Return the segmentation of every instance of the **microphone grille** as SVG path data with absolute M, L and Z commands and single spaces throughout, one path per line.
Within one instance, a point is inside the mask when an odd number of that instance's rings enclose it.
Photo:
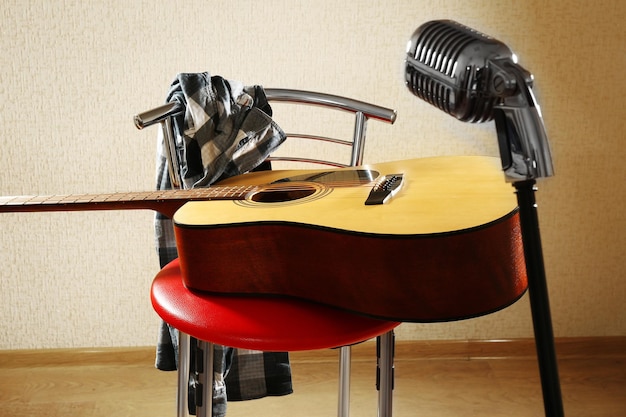
M 448 85 L 427 75 L 413 67 L 407 65 L 406 72 L 406 77 L 407 85 L 413 94 L 425 101 L 445 112 L 453 115 L 456 101 L 453 89 Z
M 486 60 L 496 55 L 511 53 L 502 43 L 472 29 L 453 21 L 445 20 L 426 22 L 416 30 L 408 44 L 406 61 L 405 78 L 407 86 L 414 95 L 463 121 L 482 122 L 493 119 L 492 110 L 498 98 L 489 94 L 485 85 L 488 80 Z M 472 48 L 472 54 L 463 53 Z M 507 49 L 502 52 L 502 46 Z
M 415 34 L 417 35 L 414 41 L 415 49 L 413 52 L 414 58 L 427 65 L 433 69 L 449 76 L 453 75 L 453 69 L 457 61 L 465 46 L 475 40 L 475 37 L 464 27 L 458 24 L 454 25 L 448 21 L 436 21 L 427 23 Z

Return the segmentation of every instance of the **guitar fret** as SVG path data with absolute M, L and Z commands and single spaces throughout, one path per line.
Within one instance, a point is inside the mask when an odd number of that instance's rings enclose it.
M 134 194 L 124 193 L 118 193 L 118 200 L 115 201 L 132 201 Z
M 135 201 L 139 201 L 154 200 L 154 192 L 144 192 L 140 193 L 133 193 L 132 196 L 132 200 Z
M 133 201 L 143 201 L 148 199 L 142 194 L 144 193 L 135 193 L 133 194 L 126 194 L 128 197 L 129 195 L 128 200 Z
M 103 202 L 118 202 L 124 199 L 124 194 L 114 193 L 104 196 L 106 197 L 103 200 Z
M 92 196 L 88 195 L 77 195 L 79 196 L 75 196 L 74 199 L 73 203 L 88 203 L 92 202 L 93 199 Z
M 154 199 L 161 200 L 177 200 L 185 197 L 186 194 L 181 191 L 187 191 L 185 190 L 167 190 L 159 193 L 158 192 Z
M 162 191 L 164 192 L 157 193 L 155 194 L 154 199 L 159 201 L 177 199 L 179 198 L 178 195 L 172 192 L 168 191 Z
M 1 197 L 0 200 L 0 204 L 4 206 L 18 205 L 22 205 L 31 198 L 33 197 L 30 196 L 12 196 L 8 197 Z
M 36 205 L 41 204 L 45 201 L 45 197 L 39 196 L 35 196 L 26 200 L 25 200 L 23 204 L 28 205 Z
M 50 200 L 54 202 L 58 201 L 59 196 L 43 196 L 39 197 L 35 196 L 31 198 L 30 198 L 24 202 L 25 205 L 29 205 L 36 204 L 46 205 L 50 204 Z
M 66 204 L 75 203 L 77 197 L 74 195 L 69 195 L 65 196 L 62 196 L 58 202 L 60 204 Z
M 97 203 L 102 203 L 106 202 L 109 197 L 114 194 L 99 194 L 92 196 L 92 202 Z
M 47 196 L 44 202 L 41 203 L 45 205 L 50 205 L 59 204 L 61 197 L 59 196 Z

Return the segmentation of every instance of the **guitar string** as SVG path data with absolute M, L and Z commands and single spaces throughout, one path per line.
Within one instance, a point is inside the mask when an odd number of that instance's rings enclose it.
M 93 202 L 110 202 L 172 199 L 187 198 L 208 198 L 231 197 L 236 194 L 242 197 L 251 192 L 257 191 L 270 192 L 280 192 L 299 191 L 312 188 L 316 184 L 332 188 L 338 188 L 368 186 L 373 183 L 372 181 L 338 181 L 321 184 L 304 182 L 291 184 L 247 186 L 217 186 L 204 188 L 184 190 L 170 190 L 135 192 L 119 192 L 99 194 L 79 194 L 36 196 L 14 196 L 0 197 L 0 206 L 23 204 L 65 204 L 82 202 L 86 203 Z

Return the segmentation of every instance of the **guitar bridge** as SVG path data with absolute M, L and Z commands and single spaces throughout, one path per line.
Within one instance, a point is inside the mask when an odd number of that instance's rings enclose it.
M 370 192 L 365 204 L 366 205 L 377 205 L 384 204 L 400 189 L 403 182 L 403 174 L 392 174 L 384 176 L 378 180 Z

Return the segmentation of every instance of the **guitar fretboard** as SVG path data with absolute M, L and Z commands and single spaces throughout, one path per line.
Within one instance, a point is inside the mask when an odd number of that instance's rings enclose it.
M 234 200 L 243 199 L 249 193 L 257 189 L 257 186 L 216 186 L 214 187 L 185 190 L 169 190 L 138 192 L 129 192 L 98 194 L 82 194 L 39 196 L 10 196 L 0 197 L 0 212 L 30 212 L 63 211 L 113 210 L 150 209 L 170 215 L 187 201 L 226 200 Z

